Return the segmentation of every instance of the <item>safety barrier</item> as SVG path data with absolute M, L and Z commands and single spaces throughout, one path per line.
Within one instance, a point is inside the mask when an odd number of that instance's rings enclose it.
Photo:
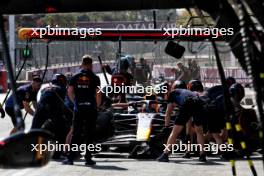
M 200 74 L 202 82 L 207 83 L 220 83 L 220 79 L 217 68 L 207 67 L 201 67 L 200 70 Z M 231 67 L 229 68 L 225 68 L 225 75 L 234 77 L 239 83 L 246 84 L 250 83 L 250 80 L 242 68 L 235 67 Z M 153 77 L 160 77 L 158 76 L 163 75 L 166 77 L 173 77 L 174 75 L 172 69 L 176 67 L 168 66 L 155 65 L 153 68 Z
M 201 80 L 205 83 L 221 83 L 218 81 L 220 81 L 217 68 L 207 67 L 201 67 L 200 72 L 201 76 Z M 75 73 L 79 70 L 80 66 L 81 65 L 77 64 L 75 65 L 59 66 L 53 67 L 48 67 L 45 78 L 47 81 L 51 79 L 53 74 L 56 73 L 64 73 L 68 72 Z M 225 71 L 226 76 L 231 76 L 237 79 L 237 81 L 243 84 L 246 84 L 250 83 L 250 80 L 242 68 L 232 67 L 228 68 L 226 68 Z M 173 71 L 171 70 L 175 67 L 169 66 L 154 65 L 153 68 L 152 73 L 153 77 L 160 77 L 158 76 L 163 75 L 166 77 L 173 77 L 174 75 Z M 29 71 L 27 71 L 26 76 L 26 80 L 30 80 L 32 79 L 32 75 L 35 74 L 42 75 L 44 71 L 44 67 L 43 69 L 37 69 Z M 94 62 L 93 66 L 93 70 L 96 74 L 101 72 L 101 67 L 99 63 L 100 62 Z M 111 67 L 115 66 L 115 62 L 113 61 L 109 61 L 104 63 L 107 64 L 111 66 Z M 1 87 L 2 83 L 0 83 Z
M 76 65 L 62 66 L 56 66 L 48 67 L 48 68 L 46 72 L 45 79 L 47 81 L 51 80 L 53 74 L 58 73 L 64 73 L 64 74 L 68 72 L 75 73 L 80 69 L 80 64 Z M 32 76 L 35 75 L 43 75 L 43 74 L 45 70 L 44 68 L 40 69 L 36 69 L 28 71 L 27 70 L 26 76 L 26 80 L 32 80 Z M 99 62 L 94 62 L 93 65 L 93 71 L 96 73 L 100 73 L 101 71 L 101 64 L 100 66 Z M 106 64 L 110 65 L 110 67 L 112 67 L 116 64 L 115 63 L 114 61 L 110 61 L 103 63 Z

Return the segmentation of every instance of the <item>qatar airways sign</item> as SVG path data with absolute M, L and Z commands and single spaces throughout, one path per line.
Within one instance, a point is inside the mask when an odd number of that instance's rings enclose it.
M 154 29 L 154 23 L 152 22 L 140 22 L 142 23 L 138 22 L 134 22 L 136 23 L 121 23 L 116 25 L 115 28 L 120 29 Z M 176 24 L 172 23 L 163 23 L 159 22 L 161 23 L 157 23 L 157 27 L 155 28 L 176 28 Z
M 139 21 L 113 21 L 109 22 L 77 22 L 77 26 L 80 27 L 87 27 L 102 28 L 120 29 L 154 29 L 154 23 L 150 21 L 151 22 Z M 176 24 L 175 23 L 171 23 L 159 21 L 156 22 L 156 27 L 157 29 L 168 28 L 176 28 Z

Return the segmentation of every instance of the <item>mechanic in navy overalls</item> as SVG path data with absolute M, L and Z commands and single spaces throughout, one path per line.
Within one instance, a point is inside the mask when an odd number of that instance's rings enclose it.
M 36 110 L 36 104 L 37 94 L 40 88 L 42 83 L 42 79 L 38 76 L 33 76 L 33 81 L 29 84 L 28 84 L 21 86 L 18 88 L 16 93 L 18 98 L 18 103 L 20 107 L 20 109 L 25 109 L 26 112 L 33 116 L 34 114 L 34 110 L 30 107 L 30 103 L 31 101 L 33 105 Z M 16 126 L 16 120 L 14 111 L 13 94 L 11 94 L 8 98 L 5 104 L 5 109 L 6 113 L 10 116 L 14 127 Z
M 82 63 L 80 72 L 74 75 L 71 79 L 68 88 L 68 95 L 71 101 L 74 102 L 74 111 L 73 128 L 73 132 L 71 142 L 71 148 L 73 145 L 87 144 L 85 145 L 93 144 L 93 138 L 95 130 L 96 125 L 97 113 L 97 107 L 99 107 L 101 103 L 101 92 L 99 91 L 100 81 L 99 77 L 95 75 L 92 71 L 92 59 L 89 55 L 85 55 L 82 59 Z M 70 150 L 69 154 L 66 160 L 63 161 L 63 165 L 64 164 L 72 165 L 77 151 Z M 86 162 L 85 165 L 92 165 L 97 164 L 91 159 L 92 157 L 90 151 L 86 150 L 85 158 Z
M 52 79 L 49 86 L 41 90 L 41 95 L 37 105 L 37 109 L 34 115 L 31 128 L 43 128 L 50 131 L 55 134 L 55 137 L 57 141 L 57 137 L 56 134 L 57 130 L 61 128 L 65 122 L 64 123 L 61 121 L 65 121 L 63 117 L 64 113 L 65 106 L 64 103 L 64 99 L 66 95 L 66 90 L 67 82 L 66 77 L 62 74 L 58 74 L 58 73 L 53 75 Z M 60 133 L 63 130 L 59 130 Z M 63 143 L 65 140 L 64 138 Z
M 37 109 L 34 115 L 31 128 L 34 129 L 39 129 L 41 128 L 51 132 L 54 136 L 54 139 L 60 144 L 64 144 L 65 142 L 66 137 L 70 127 L 68 124 L 68 119 L 65 118 L 65 112 L 66 106 L 64 105 L 64 101 L 66 94 L 67 90 L 66 88 L 67 84 L 67 80 L 65 76 L 62 74 L 58 73 L 54 74 L 50 83 L 49 86 L 48 86 L 41 90 L 41 95 L 37 105 Z M 55 151 L 53 155 L 53 159 L 60 159 L 63 153 L 63 151 Z
M 169 137 L 167 141 L 167 146 L 164 150 L 164 152 L 157 160 L 161 162 L 168 162 L 169 160 L 168 156 L 171 148 L 171 145 L 176 143 L 176 140 L 179 135 L 191 117 L 192 117 L 196 134 L 197 134 L 197 143 L 201 145 L 199 161 L 206 162 L 206 157 L 205 153 L 203 149 L 204 143 L 203 129 L 202 126 L 204 122 L 204 119 L 206 115 L 206 110 L 204 105 L 205 101 L 201 99 L 198 95 L 198 93 L 183 89 L 176 89 L 171 92 L 170 93 L 168 99 L 168 103 L 165 116 L 165 127 L 168 127 L 170 124 L 170 117 L 173 111 L 176 106 L 180 109 L 175 119 L 173 128 Z

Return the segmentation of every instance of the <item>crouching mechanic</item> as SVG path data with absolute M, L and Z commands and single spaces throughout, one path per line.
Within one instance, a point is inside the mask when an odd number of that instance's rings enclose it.
M 32 102 L 35 110 L 36 108 L 36 104 L 37 94 L 40 88 L 42 83 L 42 79 L 38 76 L 37 75 L 33 76 L 33 81 L 29 84 L 24 85 L 19 87 L 16 92 L 20 109 L 25 109 L 26 112 L 33 116 L 34 115 L 34 111 L 30 106 L 30 102 Z M 14 127 L 16 127 L 16 120 L 14 111 L 13 94 L 11 94 L 8 98 L 5 104 L 5 109 L 6 113 L 10 116 Z
M 66 136 L 69 129 L 66 119 L 64 116 L 64 110 L 65 108 L 64 101 L 67 90 L 66 89 L 67 84 L 67 80 L 65 76 L 62 74 L 54 74 L 50 85 L 42 90 L 41 91 L 41 96 L 39 101 L 37 105 L 37 109 L 34 115 L 31 129 L 32 128 L 42 128 L 49 131 L 54 134 L 56 140 L 62 145 L 65 141 Z M 55 159 L 59 159 L 61 155 L 62 151 L 56 151 L 54 154 L 53 158 Z
M 86 162 L 85 165 L 92 165 L 96 164 L 92 159 L 91 151 L 89 151 L 88 145 L 93 143 L 95 134 L 94 134 L 96 126 L 97 114 L 97 109 L 101 104 L 101 92 L 99 91 L 100 81 L 99 77 L 94 74 L 92 70 L 92 59 L 88 54 L 82 57 L 81 71 L 71 78 L 68 88 L 68 95 L 71 101 L 74 102 L 73 132 L 70 146 L 76 145 L 80 146 L 82 143 L 86 145 L 86 151 L 85 158 Z M 76 150 L 70 150 L 69 154 L 66 160 L 63 161 L 63 164 L 72 165 L 76 154 Z
M 169 126 L 170 117 L 172 112 L 177 105 L 179 109 L 179 113 L 175 119 L 175 123 L 173 127 L 172 131 L 167 141 L 166 147 L 165 148 L 163 154 L 159 157 L 156 159 L 160 162 L 167 162 L 169 161 L 168 157 L 170 150 L 171 152 L 172 147 L 176 142 L 176 140 L 179 135 L 184 128 L 186 124 L 192 116 L 195 129 L 197 136 L 197 141 L 199 145 L 200 143 L 200 155 L 199 160 L 205 162 L 206 160 L 206 156 L 203 149 L 204 143 L 203 129 L 202 126 L 205 114 L 204 104 L 203 100 L 200 99 L 197 93 L 182 89 L 177 89 L 172 91 L 169 95 L 168 100 L 168 104 L 165 116 L 165 127 Z
M 226 123 L 225 117 L 226 117 L 225 107 L 224 94 L 224 90 L 222 85 L 216 85 L 206 90 L 203 97 L 206 97 L 210 103 L 210 108 L 208 108 L 207 123 L 206 121 L 207 127 L 207 129 L 209 133 L 207 133 L 206 138 L 210 139 L 211 134 L 212 136 L 215 140 L 217 144 L 221 144 L 225 141 L 227 140 L 227 132 L 225 127 Z M 236 80 L 232 77 L 227 77 L 226 79 L 226 83 L 228 87 L 229 91 L 231 90 L 230 87 L 235 84 L 237 85 Z M 230 93 L 232 102 L 234 106 L 235 105 L 232 97 L 233 93 L 231 91 Z M 239 101 L 238 105 L 241 102 Z

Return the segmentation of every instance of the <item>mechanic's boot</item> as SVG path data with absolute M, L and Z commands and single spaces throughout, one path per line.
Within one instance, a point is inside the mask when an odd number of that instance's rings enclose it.
M 190 159 L 191 157 L 191 156 L 190 152 L 186 152 L 183 156 L 183 158 Z
M 204 162 L 208 161 L 206 159 L 206 154 L 202 153 L 204 154 L 200 154 L 199 159 L 199 161 Z
M 67 159 L 66 159 L 62 161 L 62 164 L 65 165 L 73 165 L 73 160 Z
M 86 159 L 85 165 L 88 166 L 92 166 L 96 164 L 96 162 L 91 159 Z
M 169 162 L 168 154 L 164 153 L 156 159 L 158 160 L 156 161 L 161 162 Z

